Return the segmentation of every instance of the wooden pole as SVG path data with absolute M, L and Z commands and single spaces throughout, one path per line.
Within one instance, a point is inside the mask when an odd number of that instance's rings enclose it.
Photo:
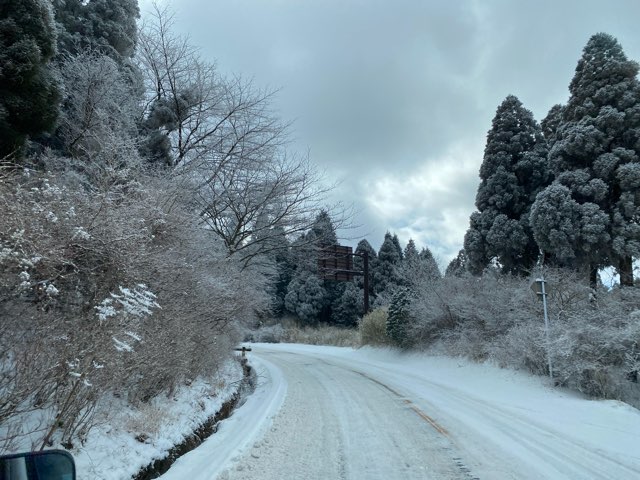
M 364 276 L 364 314 L 369 313 L 369 260 L 368 253 L 369 252 L 365 251 L 363 256 Z

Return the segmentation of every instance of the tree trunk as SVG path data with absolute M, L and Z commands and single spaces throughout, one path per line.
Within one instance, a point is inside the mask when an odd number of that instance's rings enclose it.
M 591 264 L 589 270 L 589 282 L 590 286 L 594 291 L 597 290 L 598 271 L 598 267 L 595 265 Z
M 628 257 L 624 257 L 619 260 L 618 268 L 618 272 L 620 277 L 620 286 L 632 286 L 634 285 L 632 257 Z

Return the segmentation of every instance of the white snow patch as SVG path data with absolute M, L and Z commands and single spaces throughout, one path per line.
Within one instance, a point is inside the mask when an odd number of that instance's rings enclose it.
M 134 410 L 123 398 L 111 397 L 106 404 L 101 405 L 99 417 L 94 428 L 90 431 L 86 443 L 72 453 L 75 459 L 79 479 L 108 480 L 120 480 L 131 477 L 141 469 L 155 460 L 163 458 L 173 446 L 180 443 L 207 419 L 215 414 L 237 389 L 237 384 L 242 378 L 242 370 L 237 361 L 228 360 L 218 373 L 207 379 L 200 378 L 192 382 L 190 386 L 182 386 L 170 399 L 165 395 L 161 395 Z M 135 438 L 145 438 L 144 443 Z

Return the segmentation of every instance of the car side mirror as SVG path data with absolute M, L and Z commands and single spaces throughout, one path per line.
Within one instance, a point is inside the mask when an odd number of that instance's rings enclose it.
M 46 450 L 37 452 L 28 452 L 24 453 L 0 456 L 0 480 L 76 480 L 76 475 L 75 464 L 73 458 L 68 452 L 60 450 Z

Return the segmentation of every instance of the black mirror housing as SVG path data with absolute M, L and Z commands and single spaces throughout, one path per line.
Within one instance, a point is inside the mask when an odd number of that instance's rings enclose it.
M 68 452 L 61 450 L 46 450 L 37 452 L 28 452 L 24 453 L 0 456 L 0 480 L 76 480 L 76 473 L 75 464 L 72 456 Z

